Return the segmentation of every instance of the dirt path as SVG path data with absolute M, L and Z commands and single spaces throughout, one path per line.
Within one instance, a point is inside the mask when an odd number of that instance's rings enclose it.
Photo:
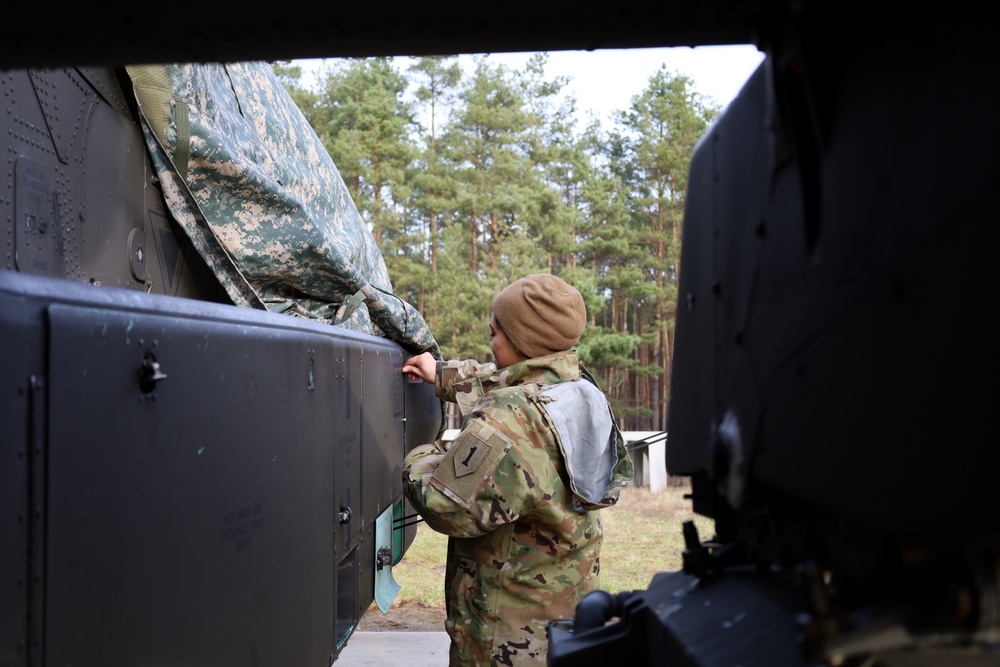
M 388 614 L 383 614 L 376 605 L 372 605 L 361 620 L 357 628 L 358 632 L 375 632 L 379 631 L 398 632 L 425 632 L 444 631 L 445 611 L 443 607 L 439 608 L 428 607 L 419 604 L 412 603 L 400 605 L 394 604 L 390 607 Z

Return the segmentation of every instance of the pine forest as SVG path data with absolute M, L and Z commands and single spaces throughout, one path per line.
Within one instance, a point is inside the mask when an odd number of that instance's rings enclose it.
M 490 361 L 489 324 L 491 299 L 508 283 L 530 273 L 555 273 L 582 291 L 589 319 L 577 350 L 608 395 L 624 430 L 666 430 L 682 225 L 689 163 L 696 144 L 720 109 L 694 89 L 693 80 L 660 67 L 606 127 L 595 119 L 578 129 L 574 97 L 565 93 L 566 78 L 546 75 L 547 54 L 539 53 L 519 72 L 490 62 L 489 55 L 477 56 L 471 72 L 464 72 L 455 57 L 427 57 L 401 62 L 390 58 L 344 59 L 326 65 L 314 85 L 305 86 L 301 67 L 292 62 L 276 62 L 273 67 L 334 160 L 385 257 L 395 293 L 421 311 L 446 357 Z

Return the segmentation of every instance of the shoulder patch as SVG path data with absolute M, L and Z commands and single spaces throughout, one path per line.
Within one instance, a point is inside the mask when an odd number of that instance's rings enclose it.
M 483 486 L 493 475 L 502 459 L 513 445 L 513 440 L 484 421 L 473 421 L 469 425 L 450 446 L 446 455 L 432 477 L 432 481 L 453 500 L 465 508 L 469 507 L 472 501 Z

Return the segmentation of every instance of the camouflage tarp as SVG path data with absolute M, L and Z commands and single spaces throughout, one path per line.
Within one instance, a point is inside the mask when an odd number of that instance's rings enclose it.
M 179 222 L 236 304 L 319 320 L 392 339 L 414 352 L 429 351 L 439 357 L 438 347 L 421 314 L 393 293 L 384 259 L 329 154 L 266 62 L 249 63 L 149 65 L 127 67 L 140 109 L 146 141 L 170 211 Z

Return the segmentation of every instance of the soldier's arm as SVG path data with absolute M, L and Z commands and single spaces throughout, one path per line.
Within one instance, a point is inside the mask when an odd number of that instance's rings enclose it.
M 439 397 L 447 401 L 468 405 L 475 405 L 484 394 L 481 386 L 474 379 L 484 374 L 490 373 L 495 370 L 495 365 L 491 363 L 480 363 L 473 360 L 455 360 L 437 363 L 436 393 Z M 459 401 L 455 391 L 461 391 L 463 400 Z
M 491 531 L 502 525 L 515 521 L 533 506 L 538 489 L 532 480 L 540 464 L 531 462 L 537 457 L 536 446 L 529 438 L 518 437 L 482 413 L 476 413 L 446 453 L 422 448 L 415 449 L 404 461 L 404 486 L 407 497 L 432 529 L 456 537 L 475 537 Z

